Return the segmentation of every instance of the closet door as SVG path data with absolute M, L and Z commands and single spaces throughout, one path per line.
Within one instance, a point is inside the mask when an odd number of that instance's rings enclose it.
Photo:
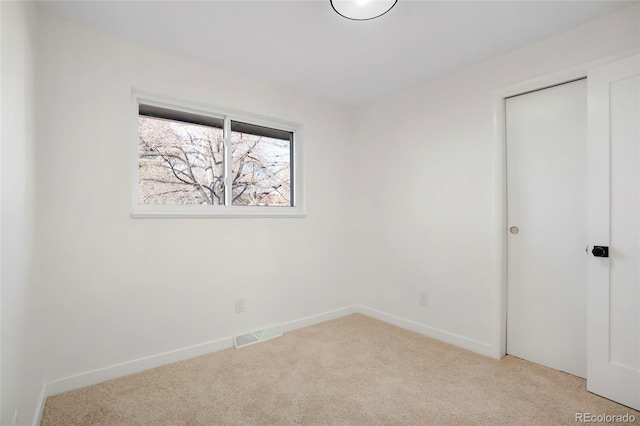
M 586 344 L 587 260 L 587 82 L 583 79 L 506 99 L 507 187 L 508 226 L 507 309 L 507 353 L 514 356 L 582 377 L 587 375 Z

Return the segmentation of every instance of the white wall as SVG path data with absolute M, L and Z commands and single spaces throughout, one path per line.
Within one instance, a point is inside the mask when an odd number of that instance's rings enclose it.
M 357 235 L 366 265 L 361 264 L 358 291 L 360 304 L 431 327 L 432 334 L 446 337 L 474 350 L 496 356 L 497 339 L 495 285 L 499 278 L 494 267 L 500 256 L 494 251 L 495 227 L 494 136 L 493 93 L 500 88 L 586 63 L 640 46 L 639 8 L 635 7 L 500 57 L 369 104 L 359 111 L 357 135 L 358 181 L 357 216 L 360 220 Z M 419 291 L 428 292 L 428 308 L 419 304 Z
M 42 250 L 37 275 L 45 283 L 34 297 L 45 315 L 45 372 L 47 381 L 216 339 L 267 324 L 294 320 L 354 304 L 355 296 L 351 282 L 349 229 L 351 196 L 350 183 L 353 110 L 240 76 L 202 63 L 101 34 L 44 14 L 39 22 L 41 31 L 37 106 L 39 139 L 36 155 L 38 235 Z M 131 87 L 161 96 L 245 111 L 303 124 L 307 218 L 263 219 L 131 219 L 131 148 L 137 143 L 132 131 Z M 245 298 L 246 313 L 234 314 L 234 298 Z
M 0 425 L 10 425 L 16 408 L 19 424 L 30 424 L 43 382 L 37 309 L 34 305 L 34 281 L 31 273 L 34 249 L 34 219 L 36 182 L 34 178 L 33 154 L 35 142 L 34 72 L 35 63 L 36 12 L 32 3 L 1 2 L 1 100 L 2 104 L 1 153 L 1 187 L 2 199 L 1 222 L 1 338 L 2 414 L 0 418 Z

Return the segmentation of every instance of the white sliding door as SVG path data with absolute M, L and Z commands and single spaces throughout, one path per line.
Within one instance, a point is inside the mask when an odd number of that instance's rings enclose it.
M 587 85 L 584 79 L 512 97 L 505 100 L 506 115 L 508 236 L 507 353 L 528 360 L 582 377 L 587 374 L 586 349 L 587 256 L 585 251 L 587 244 Z

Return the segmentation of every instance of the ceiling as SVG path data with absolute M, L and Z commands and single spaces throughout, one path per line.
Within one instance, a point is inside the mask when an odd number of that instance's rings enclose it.
M 215 65 L 345 104 L 358 105 L 396 91 L 488 59 L 638 4 L 634 1 L 432 1 L 400 0 L 389 13 L 372 21 L 350 21 L 338 15 L 327 0 L 271 1 L 236 1 L 40 1 L 41 10 L 108 33 L 202 60 Z

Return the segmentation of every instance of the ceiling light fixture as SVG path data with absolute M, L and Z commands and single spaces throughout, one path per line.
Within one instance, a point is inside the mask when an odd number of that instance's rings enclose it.
M 398 0 L 330 0 L 331 5 L 336 12 L 347 19 L 356 20 L 370 20 L 382 16 L 394 7 Z

